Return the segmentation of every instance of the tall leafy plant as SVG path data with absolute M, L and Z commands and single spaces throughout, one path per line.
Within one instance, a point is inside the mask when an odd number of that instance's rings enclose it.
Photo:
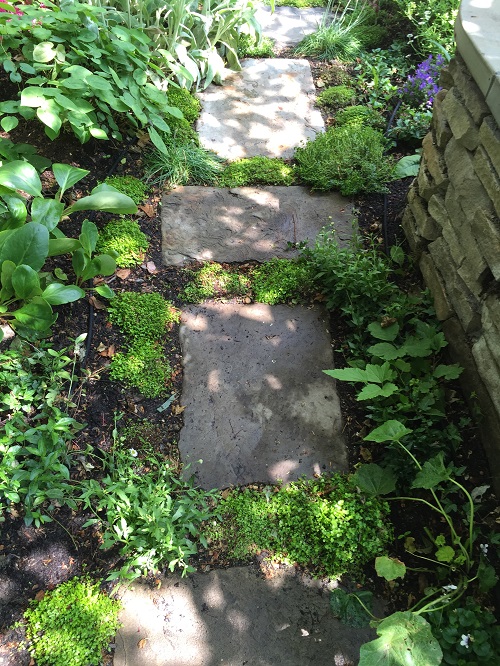
M 0 314 L 19 334 L 29 338 L 47 336 L 57 317 L 52 307 L 75 301 L 84 297 L 83 282 L 97 275 L 110 275 L 116 270 L 115 257 L 104 254 L 93 257 L 98 237 L 97 227 L 91 222 L 84 221 L 79 239 L 67 238 L 57 226 L 61 219 L 77 211 L 98 210 L 121 214 L 136 212 L 137 208 L 131 199 L 110 186 L 102 184 L 92 190 L 91 194 L 67 206 L 63 202 L 63 194 L 90 172 L 64 164 L 53 164 L 53 172 L 59 188 L 54 198 L 43 198 L 41 181 L 34 167 L 25 161 L 16 161 L 0 166 Z M 75 284 L 64 284 L 66 277 L 58 268 L 53 272 L 43 271 L 47 258 L 72 253 L 73 265 L 77 278 Z M 102 296 L 109 297 L 114 295 L 106 284 L 95 288 Z M 26 199 L 25 194 L 32 198 L 29 204 Z

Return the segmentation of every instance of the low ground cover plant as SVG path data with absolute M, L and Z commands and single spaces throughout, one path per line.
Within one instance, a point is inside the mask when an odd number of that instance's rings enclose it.
M 179 139 L 175 133 L 172 141 L 166 141 L 164 150 L 152 150 L 145 156 L 145 171 L 148 181 L 152 184 L 156 184 L 170 189 L 180 185 L 216 185 L 223 168 L 223 160 L 214 153 L 203 148 L 193 143 L 187 143 L 185 135 Z
M 387 143 L 382 133 L 370 127 L 358 126 L 330 127 L 325 133 L 319 134 L 315 139 L 296 149 L 295 156 L 298 165 L 297 172 L 301 179 L 315 190 L 325 191 L 338 188 L 342 195 L 347 196 L 362 192 L 387 192 L 387 184 L 393 177 L 394 166 L 392 158 L 385 153 Z
M 311 267 L 307 262 L 300 260 L 291 260 L 275 258 L 258 266 L 252 271 L 251 282 L 254 298 L 257 302 L 273 304 L 288 302 L 295 303 L 306 297 L 312 287 L 312 276 Z
M 33 601 L 24 616 L 27 622 L 26 633 L 29 643 L 28 650 L 39 666 L 96 666 L 102 663 L 103 653 L 110 651 L 110 644 L 119 626 L 118 616 L 121 604 L 100 591 L 98 583 L 84 577 L 70 580 L 45 593 L 41 600 Z
M 260 41 L 254 36 L 247 33 L 242 33 L 240 36 L 238 48 L 238 56 L 241 58 L 247 57 L 258 58 L 272 58 L 274 55 L 274 41 L 268 37 L 261 37 Z
M 118 219 L 106 224 L 99 234 L 98 242 L 96 247 L 97 251 L 108 254 L 112 253 L 116 253 L 116 265 L 120 267 L 129 267 L 139 265 L 143 260 L 148 247 L 148 240 L 145 234 L 141 230 L 139 224 L 136 220 Z
M 205 263 L 198 271 L 188 271 L 192 277 L 190 282 L 185 288 L 182 293 L 183 300 L 194 303 L 217 297 L 225 297 L 242 296 L 248 293 L 250 288 L 250 281 L 249 276 L 225 269 L 219 264 L 215 262 Z
M 127 175 L 115 176 L 117 175 L 107 177 L 104 182 L 113 187 L 118 191 L 130 197 L 138 207 L 144 200 L 148 189 L 145 183 L 133 176 Z
M 278 158 L 271 158 L 259 156 L 255 157 L 240 159 L 226 165 L 216 181 L 220 187 L 240 187 L 259 184 L 266 185 L 275 185 L 288 186 L 293 185 L 296 181 L 295 167 Z
M 356 97 L 356 91 L 353 87 L 342 84 L 341 85 L 331 86 L 326 88 L 319 93 L 316 99 L 316 106 L 323 107 L 341 108 L 354 104 Z
M 355 486 L 344 476 L 338 474 L 331 476 L 326 475 L 312 480 L 302 479 L 282 487 L 268 486 L 262 490 L 247 488 L 233 490 L 217 507 L 222 519 L 208 523 L 206 535 L 211 547 L 216 544 L 226 548 L 231 556 L 240 559 L 246 559 L 263 550 L 268 551 L 273 559 L 313 568 L 316 573 L 336 578 L 344 574 L 360 575 L 363 566 L 373 556 L 383 552 L 392 535 L 387 503 L 373 500 L 359 494 Z

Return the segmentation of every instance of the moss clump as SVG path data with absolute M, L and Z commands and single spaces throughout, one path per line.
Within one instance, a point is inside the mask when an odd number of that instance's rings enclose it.
M 356 92 L 353 88 L 345 85 L 326 87 L 317 97 L 316 101 L 316 105 L 321 108 L 325 107 L 342 108 L 351 105 L 355 102 Z
M 205 264 L 202 268 L 195 272 L 191 272 L 193 279 L 185 288 L 181 295 L 184 301 L 194 303 L 216 297 L 221 297 L 240 296 L 248 293 L 250 286 L 250 281 L 248 277 L 225 269 L 219 264 L 214 262 Z
M 386 141 L 382 133 L 370 127 L 356 126 L 343 126 L 329 129 L 295 151 L 295 157 L 298 163 L 298 172 L 303 181 L 314 189 L 324 191 L 332 189 L 339 189 L 342 195 L 347 196 L 362 192 L 382 192 L 387 191 L 386 183 L 391 180 L 394 170 L 393 159 L 385 154 Z
M 110 366 L 110 379 L 121 381 L 127 386 L 138 389 L 146 398 L 154 398 L 164 395 L 169 387 L 172 374 L 171 366 L 164 356 L 163 346 L 157 341 L 142 341 L 133 343 L 125 353 L 119 352 L 113 356 Z
M 272 58 L 274 55 L 274 43 L 272 39 L 268 37 L 263 37 L 260 42 L 254 36 L 247 33 L 240 33 L 238 40 L 238 46 L 237 53 L 240 58 L 246 57 L 265 58 L 267 57 Z
M 312 275 L 311 268 L 305 260 L 291 260 L 275 258 L 262 264 L 252 272 L 252 286 L 254 298 L 257 302 L 272 304 L 298 301 L 306 295 L 312 284 Z
M 197 119 L 201 110 L 201 104 L 197 98 L 187 90 L 184 88 L 180 88 L 171 83 L 167 91 L 167 97 L 170 105 L 179 109 L 183 114 L 186 121 L 190 124 L 194 123 Z M 170 126 L 171 122 L 171 118 L 170 116 L 168 123 Z
M 45 593 L 41 600 L 32 602 L 24 617 L 27 621 L 26 633 L 30 643 L 29 651 L 39 666 L 85 666 L 101 664 L 104 649 L 109 651 L 109 645 L 119 626 L 118 617 L 120 604 L 99 591 L 99 585 L 86 578 L 75 578 Z
M 127 175 L 123 176 L 113 176 L 106 178 L 104 182 L 118 190 L 120 192 L 130 197 L 136 205 L 138 205 L 143 202 L 146 197 L 147 187 L 142 181 L 132 176 Z
M 384 125 L 384 119 L 378 112 L 371 108 L 365 106 L 358 105 L 354 106 L 348 106 L 341 110 L 336 114 L 335 119 L 337 126 L 369 126 L 378 129 L 382 129 Z
M 302 479 L 280 488 L 269 486 L 263 491 L 248 489 L 235 489 L 218 506 L 218 512 L 221 516 L 220 522 L 211 521 L 205 535 L 220 548 L 225 546 L 229 554 L 237 559 L 248 558 L 262 550 L 268 551 L 274 560 L 312 567 L 316 573 L 337 578 L 344 574 L 360 575 L 365 564 L 383 552 L 392 537 L 388 503 L 378 498 L 364 496 L 347 477 L 338 474 L 311 480 Z
M 224 187 L 237 187 L 260 184 L 269 185 L 282 185 L 287 186 L 292 185 L 295 181 L 295 168 L 278 158 L 272 158 L 257 156 L 238 160 L 227 165 L 219 177 L 218 182 L 219 186 Z
M 169 324 L 180 321 L 180 314 L 173 305 L 157 293 L 122 292 L 113 298 L 108 309 L 109 320 L 117 326 L 127 335 L 135 341 L 148 340 L 160 340 L 165 335 Z
M 120 267 L 128 267 L 137 265 L 141 263 L 148 248 L 148 241 L 146 235 L 141 231 L 137 221 L 129 220 L 115 220 L 108 223 L 100 233 L 96 248 L 98 252 L 107 253 L 113 251 L 117 253 L 116 263 Z
M 199 146 L 199 138 L 197 133 L 186 119 L 180 119 L 172 116 L 168 118 L 168 123 L 170 130 L 170 134 L 163 134 L 163 139 L 166 144 L 172 144 L 177 146 L 188 145 Z

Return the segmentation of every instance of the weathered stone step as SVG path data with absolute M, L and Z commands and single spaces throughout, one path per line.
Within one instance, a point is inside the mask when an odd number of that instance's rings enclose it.
M 337 193 L 310 193 L 307 188 L 299 186 L 284 187 L 272 186 L 233 188 L 229 189 L 195 186 L 178 187 L 162 199 L 162 246 L 164 263 L 168 265 L 179 265 L 186 262 L 209 260 L 221 262 L 233 262 L 251 260 L 265 261 L 275 256 L 289 258 L 294 256 L 287 244 L 308 240 L 313 241 L 322 227 L 334 222 L 340 243 L 347 241 L 352 235 L 352 206 L 348 200 Z
M 255 15 L 257 20 L 261 26 L 263 35 L 269 37 L 275 41 L 275 47 L 279 48 L 295 46 L 307 35 L 316 31 L 325 13 L 325 8 L 302 8 L 282 6 L 276 6 L 273 12 L 269 6 L 259 6 Z
M 202 146 L 216 152 L 222 157 L 232 160 L 259 155 L 270 157 L 292 158 L 296 147 L 308 139 L 314 139 L 317 133 L 324 131 L 324 124 L 320 111 L 314 107 L 315 90 L 309 63 L 305 60 L 279 59 L 244 59 L 241 72 L 232 72 L 227 75 L 223 86 L 210 85 L 199 97 L 202 104 L 202 111 L 196 126 Z

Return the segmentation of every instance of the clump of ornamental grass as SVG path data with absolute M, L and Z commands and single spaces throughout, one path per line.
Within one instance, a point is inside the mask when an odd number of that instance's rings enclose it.
M 140 229 L 138 222 L 134 220 L 119 219 L 111 221 L 100 231 L 98 240 L 96 250 L 103 253 L 108 254 L 112 251 L 117 253 L 116 262 L 117 266 L 122 267 L 129 267 L 139 265 L 143 260 L 148 247 L 148 241 L 146 236 Z
M 153 149 L 145 156 L 145 171 L 148 181 L 153 184 L 158 184 L 164 187 L 171 188 L 182 185 L 215 185 L 223 167 L 223 160 L 214 153 L 192 143 L 177 142 L 174 135 L 174 140 L 170 141 L 166 136 L 165 151 Z
M 264 185 L 278 185 L 287 186 L 292 185 L 295 181 L 295 167 L 278 158 L 271 158 L 260 156 L 242 159 L 229 163 L 224 169 L 217 180 L 220 187 L 238 187 L 261 184 Z

